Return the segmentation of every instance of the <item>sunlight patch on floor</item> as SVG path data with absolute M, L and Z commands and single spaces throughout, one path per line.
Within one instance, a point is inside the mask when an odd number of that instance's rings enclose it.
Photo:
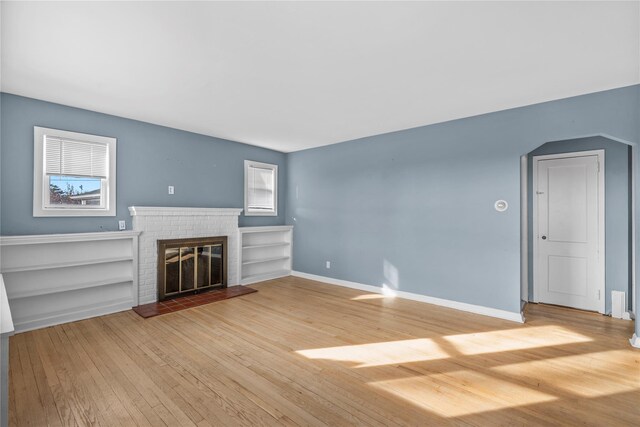
M 455 347 L 461 354 L 470 355 L 519 350 L 560 345 L 590 342 L 591 338 L 559 326 L 547 326 L 529 327 L 456 335 L 446 336 L 442 338 Z
M 393 298 L 397 296 L 397 292 L 384 282 L 380 288 L 380 294 L 365 294 L 357 296 L 350 300 L 367 300 L 374 299 Z
M 417 362 L 447 358 L 453 356 L 434 341 L 427 338 L 414 339 L 311 349 L 296 351 L 301 355 L 310 359 L 321 359 L 355 363 L 356 368 Z M 593 341 L 590 338 L 558 326 L 542 326 L 538 327 L 523 328 L 447 336 L 440 338 L 452 347 L 451 351 L 464 355 L 471 355 L 520 350 Z
M 600 352 L 553 358 L 552 362 L 548 359 L 506 365 L 492 368 L 492 370 L 518 379 L 527 383 L 546 385 L 563 389 L 569 393 L 587 397 L 595 397 L 640 390 L 640 368 L 637 376 L 611 377 L 610 371 L 616 371 L 616 364 L 634 364 L 633 355 L 627 350 L 613 350 Z
M 444 417 L 457 417 L 472 414 L 546 402 L 557 400 L 555 396 L 474 371 L 463 370 L 439 374 L 373 382 L 367 383 L 371 386 L 399 397 L 419 407 Z M 465 389 L 461 388 L 459 384 L 465 384 Z
M 297 351 L 297 353 L 310 359 L 322 359 L 346 362 L 356 363 L 356 368 L 407 363 L 447 358 L 451 356 L 431 339 L 413 339 L 405 340 L 342 346 L 303 350 Z
M 355 301 L 360 300 L 372 300 L 376 299 L 393 298 L 393 296 L 389 296 L 380 294 L 365 294 L 354 297 L 350 299 Z

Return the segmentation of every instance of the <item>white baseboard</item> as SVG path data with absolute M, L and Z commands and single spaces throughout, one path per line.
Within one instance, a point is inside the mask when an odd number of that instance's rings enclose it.
M 374 293 L 383 294 L 445 307 L 506 320 L 512 321 L 520 323 L 524 323 L 524 316 L 520 313 L 513 312 L 482 306 L 465 303 L 402 291 L 395 291 L 390 289 L 337 279 L 296 271 L 292 271 L 291 275 L 298 277 L 330 284 L 364 291 Z
M 630 340 L 629 339 L 631 346 L 632 346 L 636 348 L 640 348 L 640 336 L 639 336 L 634 333 L 634 334 Z

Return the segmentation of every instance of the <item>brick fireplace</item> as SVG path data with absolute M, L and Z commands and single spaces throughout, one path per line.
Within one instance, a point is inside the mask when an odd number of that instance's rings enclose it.
M 133 223 L 133 230 L 141 232 L 139 239 L 139 260 L 138 271 L 139 305 L 157 301 L 158 297 L 157 279 L 158 259 L 158 252 L 157 241 L 167 239 L 179 239 L 209 236 L 227 236 L 227 281 L 228 287 L 239 284 L 238 271 L 238 217 L 243 209 L 227 208 L 195 208 L 173 207 L 147 207 L 133 206 L 129 208 Z

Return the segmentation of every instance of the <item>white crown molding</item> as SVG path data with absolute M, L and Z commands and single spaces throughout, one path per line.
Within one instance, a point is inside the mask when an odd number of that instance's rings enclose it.
M 239 208 L 205 208 L 183 207 L 164 207 L 142 206 L 129 206 L 129 211 L 131 216 L 239 216 L 243 209 Z
M 523 314 L 514 312 L 460 302 L 407 292 L 394 290 L 337 279 L 305 273 L 297 271 L 292 271 L 293 276 L 354 289 L 412 300 L 445 307 L 467 312 L 478 314 L 521 323 L 525 321 Z

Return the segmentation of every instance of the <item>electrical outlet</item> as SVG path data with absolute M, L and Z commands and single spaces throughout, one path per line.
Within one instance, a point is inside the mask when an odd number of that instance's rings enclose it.
M 120 220 L 119 222 L 118 220 L 119 230 L 125 230 L 126 228 L 126 221 L 122 220 Z
M 168 193 L 169 195 L 173 195 L 174 193 L 174 186 L 168 186 Z
M 331 268 L 331 264 L 330 261 L 326 261 L 326 269 L 330 269 Z

